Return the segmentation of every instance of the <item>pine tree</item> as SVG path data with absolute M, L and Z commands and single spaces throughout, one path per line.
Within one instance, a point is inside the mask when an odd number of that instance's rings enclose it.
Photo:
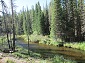
M 22 12 L 23 18 L 23 26 L 24 34 L 26 34 L 26 14 L 25 14 L 26 12 L 23 7 L 23 14 Z
M 57 38 L 56 34 L 57 32 L 58 19 L 57 16 L 58 18 L 57 11 L 58 7 L 57 6 L 57 1 L 59 0 L 55 0 L 53 1 L 53 5 L 52 8 L 53 6 L 52 11 L 52 16 L 51 25 L 51 29 L 50 33 L 51 39 L 52 37 L 55 41 Z
M 65 41 L 70 41 L 74 40 L 75 36 L 75 23 L 76 19 L 75 21 L 76 16 L 75 12 L 76 14 L 76 1 L 72 0 L 62 0 L 62 10 L 61 15 L 62 13 L 61 20 L 61 28 L 60 26 L 61 30 L 62 34 L 61 33 L 62 37 L 62 39 L 63 37 Z
M 21 12 L 19 15 L 18 13 L 19 19 L 19 32 L 20 36 L 22 34 L 24 34 L 23 25 L 23 14 Z
M 45 32 L 44 31 L 45 35 L 49 35 L 50 34 L 49 27 L 50 26 L 49 21 L 48 9 L 47 2 L 46 3 L 46 8 L 44 10 L 45 22 L 44 21 L 45 24 L 45 28 L 44 30 Z
M 37 21 L 38 27 L 37 26 L 38 31 L 37 29 L 38 34 L 42 34 L 41 31 L 42 33 L 41 28 L 41 7 L 39 1 L 37 5 L 38 5 L 38 23 Z
M 32 25 L 30 13 L 31 13 L 28 9 L 27 7 L 26 18 L 26 28 L 25 26 L 26 30 L 26 34 L 29 35 L 32 33 Z
M 35 14 L 34 20 L 36 21 L 33 22 L 34 26 L 33 30 L 34 28 L 34 32 L 32 32 L 38 34 L 38 28 L 37 30 L 38 24 L 38 5 L 36 3 L 35 8 L 35 12 L 34 16 Z
M 35 19 L 34 24 L 35 22 L 34 27 L 34 31 L 35 29 L 34 33 L 39 34 L 41 34 L 42 30 L 41 32 L 41 7 L 39 2 L 38 2 L 35 7 Z
M 32 6 L 31 15 L 30 19 L 31 17 L 32 29 L 32 33 L 35 32 L 35 13 L 34 6 Z
M 78 9 L 77 20 L 78 20 L 77 23 L 77 37 L 78 41 L 81 41 L 82 33 L 82 27 L 84 20 L 83 12 L 84 8 L 83 10 L 84 6 L 83 8 L 84 4 L 84 0 L 78 0 L 78 7 L 77 11 Z
M 42 11 L 41 18 L 41 25 L 42 35 L 45 35 L 45 17 L 43 12 Z

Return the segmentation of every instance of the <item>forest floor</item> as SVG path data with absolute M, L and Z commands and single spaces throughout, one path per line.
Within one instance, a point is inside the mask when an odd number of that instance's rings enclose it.
M 0 53 L 0 63 L 52 63 L 48 61 L 48 62 L 44 60 L 40 59 L 36 59 L 31 57 L 29 57 L 26 59 L 13 57 L 10 52 L 10 54 L 6 53 L 8 54 L 2 53 Z
M 9 60 L 16 63 L 27 63 L 25 60 L 17 59 L 13 57 L 3 57 L 0 59 L 0 63 L 7 63 L 8 59 Z

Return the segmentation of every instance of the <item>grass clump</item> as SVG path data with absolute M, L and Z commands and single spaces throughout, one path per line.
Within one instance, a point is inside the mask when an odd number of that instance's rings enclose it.
M 55 55 L 57 56 L 54 56 L 53 60 L 52 58 L 53 63 L 76 63 L 78 62 L 74 61 L 67 59 L 69 60 L 65 59 L 63 58 L 65 57 L 61 56 Z
M 20 58 L 25 58 L 23 59 L 28 58 L 27 50 L 20 46 L 18 46 L 15 48 L 19 51 L 13 53 L 13 56 Z
M 70 47 L 81 50 L 85 51 L 85 42 L 77 42 L 73 43 L 67 43 L 63 45 L 66 47 Z
M 16 63 L 13 61 L 8 59 L 6 62 L 7 63 Z
M 30 50 L 28 54 L 28 50 L 23 48 L 24 47 L 18 46 L 15 48 L 19 51 L 13 53 L 13 56 L 20 58 L 27 59 L 29 56 L 37 58 L 40 58 L 42 56 L 39 54 L 31 51 Z
M 59 44 L 61 42 L 59 41 L 60 39 L 58 41 L 54 41 L 56 40 L 50 38 L 49 35 L 45 36 L 41 35 L 33 34 L 29 36 L 30 42 L 41 43 L 42 44 L 51 45 L 55 45 L 55 46 Z M 20 35 L 16 37 L 19 39 L 21 39 L 25 41 L 23 42 L 27 42 L 28 40 L 28 39 L 26 35 Z

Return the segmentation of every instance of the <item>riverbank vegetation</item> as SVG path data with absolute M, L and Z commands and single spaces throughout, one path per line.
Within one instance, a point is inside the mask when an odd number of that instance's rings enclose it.
M 49 57 L 47 58 L 46 59 L 41 56 L 41 54 L 32 52 L 33 51 L 29 51 L 30 54 L 28 56 L 28 50 L 23 48 L 24 47 L 18 46 L 16 49 L 19 51 L 14 53 L 11 55 L 15 55 L 13 56 L 17 58 L 22 58 L 27 60 L 28 62 L 29 60 L 28 61 L 29 57 L 32 57 L 32 59 L 35 58 L 35 59 L 40 61 L 40 63 L 44 63 L 42 62 L 47 63 L 77 63 L 77 62 L 69 59 L 65 59 L 62 55 L 56 55 L 50 58 Z M 24 53 L 23 51 L 24 49 Z
M 72 43 L 68 43 L 64 44 L 65 47 L 77 49 L 84 51 L 85 51 L 85 42 L 81 42 L 77 43 L 78 42 L 74 43 L 76 42 Z
M 49 42 L 51 41 L 49 37 L 49 36 L 36 35 L 33 35 L 29 36 L 30 43 L 31 42 L 32 42 L 44 44 L 48 45 L 57 46 L 62 43 L 62 41 L 58 42 Z M 63 43 L 63 47 L 65 47 L 77 49 L 84 51 L 85 51 L 85 42 L 69 42 L 71 43 L 65 42 L 67 43 Z M 27 43 L 28 41 L 27 36 L 25 35 L 20 35 L 16 37 L 21 40 L 22 40 Z
M 62 41 L 58 42 L 54 42 L 56 41 L 52 42 L 54 41 L 51 42 L 51 38 L 50 40 L 49 35 L 48 36 L 38 35 L 34 34 L 36 35 L 33 34 L 29 36 L 29 41 L 31 42 L 44 44 L 49 45 L 54 45 L 56 46 Z M 23 40 L 25 40 L 23 41 L 27 43 L 28 41 L 28 37 L 25 35 L 19 35 L 18 34 L 17 39 Z

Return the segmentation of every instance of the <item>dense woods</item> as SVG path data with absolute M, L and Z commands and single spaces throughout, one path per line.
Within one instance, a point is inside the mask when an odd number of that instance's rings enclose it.
M 62 40 L 65 41 L 69 42 L 72 41 L 72 42 L 75 41 L 84 41 L 85 39 L 84 40 L 85 28 L 85 21 L 84 23 L 85 18 L 84 20 L 85 14 L 85 7 L 84 0 L 51 0 L 50 4 L 48 6 L 46 2 L 46 5 L 42 10 L 39 2 L 35 4 L 37 5 L 33 6 L 32 5 L 32 9 L 27 8 L 29 7 L 25 8 L 23 7 L 21 11 L 18 13 L 14 12 L 15 30 L 17 36 L 18 35 L 24 35 L 22 34 L 28 35 L 35 34 L 40 35 L 47 36 L 51 37 L 49 38 L 52 39 L 56 41 Z M 11 14 L 10 14 L 7 16 L 11 18 L 8 20 L 9 22 L 7 26 L 7 30 L 11 33 L 12 31 L 12 27 L 11 22 L 12 24 L 11 19 L 12 21 Z M 3 31 L 4 32 L 3 18 L 5 17 L 1 16 L 0 17 L 0 34 Z M 7 20 L 6 23 L 7 25 Z

